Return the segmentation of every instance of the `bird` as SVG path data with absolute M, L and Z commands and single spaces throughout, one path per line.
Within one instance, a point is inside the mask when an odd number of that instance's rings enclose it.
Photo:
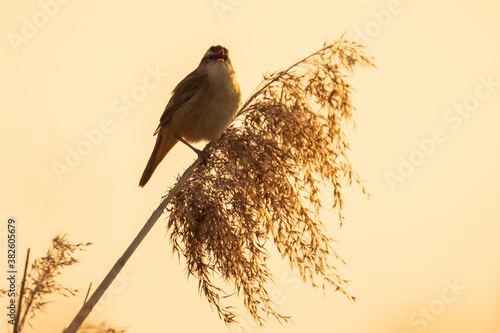
M 241 91 L 226 47 L 216 44 L 208 49 L 201 60 L 197 68 L 180 81 L 174 89 L 162 115 L 158 126 L 154 133 L 157 137 L 153 151 L 145 168 L 139 183 L 139 187 L 144 187 L 150 179 L 155 170 L 174 145 L 181 141 L 202 157 L 207 158 L 205 153 L 193 147 L 190 143 L 217 139 L 233 120 L 241 104 Z

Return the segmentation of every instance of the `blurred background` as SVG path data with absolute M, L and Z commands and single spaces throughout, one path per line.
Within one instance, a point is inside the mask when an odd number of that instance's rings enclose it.
M 373 1 L 245 1 L 241 0 L 175 1 L 94 1 L 31 0 L 5 4 L 1 13 L 0 147 L 1 151 L 1 249 L 5 253 L 7 219 L 14 216 L 18 224 L 19 260 L 23 262 L 27 247 L 32 248 L 31 259 L 44 255 L 52 237 L 63 231 L 72 242 L 93 242 L 93 246 L 79 256 L 82 262 L 63 271 L 61 284 L 82 290 L 76 298 L 55 298 L 45 313 L 32 320 L 33 332 L 57 332 L 67 325 L 80 307 L 90 281 L 96 287 L 146 221 L 176 177 L 197 157 L 186 146 L 176 145 L 143 190 L 137 184 L 155 143 L 153 133 L 174 86 L 197 65 L 207 48 L 218 43 L 228 48 L 245 99 L 261 80 L 264 73 L 286 67 L 342 35 L 367 45 L 366 52 L 374 57 L 378 69 L 359 70 L 353 78 L 356 130 L 347 129 L 352 161 L 372 196 L 368 202 L 356 186 L 345 191 L 345 225 L 340 229 L 334 210 L 323 214 L 330 234 L 340 241 L 336 247 L 348 264 L 338 268 L 343 278 L 351 280 L 349 292 L 359 299 L 355 304 L 329 289 L 325 294 L 306 285 L 278 258 L 272 263 L 276 283 L 270 286 L 281 313 L 292 316 L 294 322 L 282 326 L 271 318 L 266 328 L 258 329 L 241 306 L 240 324 L 229 328 L 233 332 L 302 332 L 306 331 L 410 333 L 415 332 L 500 332 L 500 285 L 500 204 L 500 134 L 500 77 L 499 2 L 482 0 L 472 2 L 391 0 Z M 162 217 L 89 318 L 94 321 L 106 320 L 131 332 L 226 332 L 230 331 L 197 293 L 197 280 L 187 280 L 183 261 L 173 257 Z M 0 288 L 8 285 L 2 277 Z

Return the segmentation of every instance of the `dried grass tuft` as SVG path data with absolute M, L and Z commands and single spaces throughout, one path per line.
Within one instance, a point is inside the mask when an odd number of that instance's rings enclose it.
M 285 70 L 265 75 L 262 83 L 241 109 L 236 122 L 227 129 L 220 139 L 210 142 L 205 149 L 209 156 L 205 163 L 200 163 L 167 208 L 169 215 L 167 228 L 171 231 L 170 239 L 175 253 L 185 256 L 188 274 L 199 279 L 199 290 L 217 310 L 220 317 L 228 324 L 235 322 L 236 313 L 234 308 L 223 305 L 223 298 L 229 296 L 222 287 L 214 283 L 214 276 L 220 276 L 226 285 L 234 286 L 234 293 L 243 297 L 244 305 L 258 324 L 263 325 L 266 317 L 273 316 L 281 322 L 290 318 L 276 312 L 265 286 L 273 279 L 267 264 L 269 254 L 265 247 L 273 243 L 283 258 L 288 258 L 292 268 L 298 270 L 305 281 L 324 288 L 329 285 L 354 301 L 345 289 L 346 281 L 339 276 L 331 261 L 344 262 L 331 246 L 332 241 L 325 233 L 325 227 L 319 219 L 319 212 L 322 207 L 319 197 L 320 187 L 324 184 L 333 186 L 334 207 L 342 225 L 342 185 L 350 185 L 354 181 L 361 185 L 362 192 L 368 195 L 347 156 L 349 146 L 342 128 L 345 122 L 351 120 L 354 108 L 351 102 L 351 87 L 345 80 L 356 66 L 369 67 L 374 66 L 370 58 L 363 54 L 362 45 L 341 39 L 324 47 Z
M 61 270 L 68 266 L 72 266 L 80 261 L 73 254 L 78 251 L 84 251 L 92 243 L 83 243 L 73 244 L 68 241 L 66 234 L 58 235 L 52 239 L 51 245 L 47 252 L 46 256 L 35 259 L 27 275 L 24 291 L 22 287 L 22 308 L 17 310 L 20 317 L 19 326 L 13 331 L 21 332 L 26 321 L 31 328 L 30 320 L 34 318 L 37 312 L 41 311 L 44 312 L 47 304 L 51 302 L 44 300 L 49 296 L 55 293 L 62 295 L 66 297 L 75 296 L 79 290 L 65 287 L 56 281 L 56 278 L 61 275 Z

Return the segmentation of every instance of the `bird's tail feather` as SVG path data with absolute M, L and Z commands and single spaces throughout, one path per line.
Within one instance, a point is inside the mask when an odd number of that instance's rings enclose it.
M 178 141 L 173 135 L 165 135 L 165 133 L 159 132 L 152 154 L 148 162 L 146 167 L 140 180 L 139 186 L 144 187 L 147 183 L 151 177 L 157 167 L 166 155 L 171 149 Z

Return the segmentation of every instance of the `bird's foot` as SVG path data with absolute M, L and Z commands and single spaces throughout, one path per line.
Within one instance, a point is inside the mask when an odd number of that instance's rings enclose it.
M 207 162 L 207 161 L 209 154 L 207 152 L 200 150 L 196 149 L 195 151 L 198 155 L 198 156 L 202 158 L 203 162 Z
M 194 147 L 182 138 L 178 138 L 179 140 L 180 141 L 186 145 L 194 151 L 198 156 L 202 158 L 203 162 L 206 162 L 209 155 L 207 152 L 200 150 Z

